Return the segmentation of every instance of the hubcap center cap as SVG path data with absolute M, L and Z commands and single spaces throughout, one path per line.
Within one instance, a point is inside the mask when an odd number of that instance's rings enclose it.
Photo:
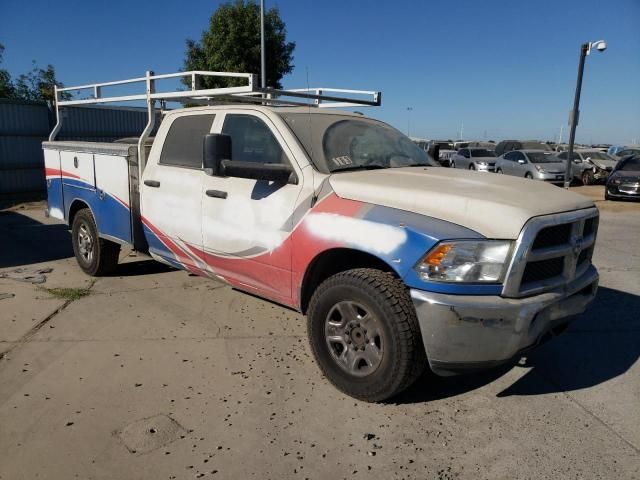
M 365 334 L 362 328 L 360 327 L 355 327 L 350 331 L 349 336 L 354 345 L 354 346 L 361 347 L 359 346 L 364 346 L 366 342 L 365 337 L 366 339 Z

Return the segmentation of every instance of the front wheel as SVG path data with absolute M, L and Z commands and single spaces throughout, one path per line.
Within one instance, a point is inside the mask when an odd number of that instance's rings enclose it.
M 496 171 L 497 174 L 503 174 L 503 172 L 501 168 L 498 168 Z
M 470 164 L 469 169 L 470 170 L 475 170 L 475 168 L 474 164 Z
M 451 161 L 450 164 L 450 168 L 456 168 L 455 163 L 455 161 Z
M 581 178 L 583 185 L 590 185 L 594 183 L 593 172 L 590 170 L 584 170 L 582 174 Z
M 72 239 L 74 252 L 77 262 L 82 270 L 89 275 L 94 276 L 103 276 L 113 271 L 117 266 L 120 249 L 120 245 L 106 240 L 99 237 L 94 217 L 89 209 L 85 208 L 77 212 L 73 220 L 72 229 Z
M 374 402 L 386 400 L 398 394 L 412 384 L 423 372 L 427 363 L 415 309 L 408 292 L 403 283 L 391 274 L 372 269 L 354 269 L 334 275 L 321 284 L 314 293 L 309 305 L 307 325 L 310 345 L 315 358 L 324 374 L 333 385 L 346 394 L 363 401 Z
M 529 179 L 533 179 L 533 177 L 531 173 L 529 172 L 528 171 L 525 175 L 525 178 Z

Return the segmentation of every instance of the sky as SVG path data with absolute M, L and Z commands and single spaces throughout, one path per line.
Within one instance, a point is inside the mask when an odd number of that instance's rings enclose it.
M 277 6 L 287 26 L 288 40 L 295 41 L 294 72 L 283 79 L 284 88 L 316 87 L 351 88 L 382 91 L 382 106 L 367 109 L 365 113 L 416 137 L 453 139 L 461 136 L 466 139 L 530 139 L 557 140 L 562 127 L 565 142 L 568 137 L 567 115 L 573 104 L 580 45 L 586 41 L 607 40 L 608 48 L 604 53 L 594 52 L 586 59 L 577 142 L 588 143 L 640 143 L 640 0 L 502 0 L 360 1 L 266 0 L 267 8 Z M 41 65 L 54 64 L 59 80 L 68 86 L 142 76 L 147 69 L 164 74 L 182 69 L 186 38 L 199 38 L 215 8 L 222 2 L 212 0 L 96 1 L 0 0 L 0 42 L 6 47 L 3 67 L 15 76 L 30 69 L 33 59 Z

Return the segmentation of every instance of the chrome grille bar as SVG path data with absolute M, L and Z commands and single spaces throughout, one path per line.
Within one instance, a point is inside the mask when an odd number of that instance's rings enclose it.
M 537 217 L 530 220 L 523 228 L 516 243 L 513 256 L 508 269 L 502 295 L 506 297 L 522 297 L 544 292 L 568 283 L 585 272 L 589 265 L 597 230 L 598 208 L 589 208 L 576 211 Z M 522 282 L 526 267 L 533 262 L 543 262 L 561 258 L 563 262 L 561 274 L 525 283 Z M 538 235 L 543 229 L 571 223 L 571 231 L 568 240 L 560 244 L 542 248 L 532 249 Z M 591 231 L 584 236 L 585 225 L 592 217 L 594 223 Z M 581 252 L 591 249 L 586 260 L 578 264 Z

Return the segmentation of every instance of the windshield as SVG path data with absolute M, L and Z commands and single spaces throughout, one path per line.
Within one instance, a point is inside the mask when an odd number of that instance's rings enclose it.
M 411 166 L 437 166 L 427 155 L 406 136 L 388 125 L 371 119 L 331 114 L 310 113 L 291 113 L 283 112 L 279 113 L 307 151 L 317 169 L 325 173 L 348 170 L 404 167 Z
M 640 157 L 632 157 L 627 160 L 622 164 L 618 170 L 621 171 L 640 171 Z
M 452 150 L 453 148 L 453 144 L 449 142 L 433 142 L 434 145 L 438 145 L 440 148 L 440 150 Z
M 496 156 L 494 151 L 485 149 L 471 149 L 470 151 L 471 153 L 471 157 L 494 157 Z
M 532 163 L 551 163 L 560 161 L 556 156 L 548 152 L 527 152 L 526 154 L 529 159 Z

